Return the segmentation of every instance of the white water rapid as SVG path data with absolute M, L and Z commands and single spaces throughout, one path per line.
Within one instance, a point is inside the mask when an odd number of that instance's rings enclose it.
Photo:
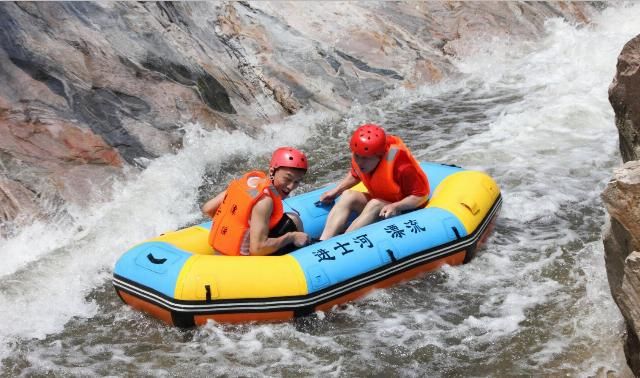
M 611 298 L 605 272 L 601 231 L 606 218 L 599 196 L 614 167 L 620 164 L 613 114 L 606 92 L 615 72 L 616 59 L 624 43 L 640 32 L 640 4 L 607 8 L 588 26 L 575 26 L 557 19 L 547 23 L 545 35 L 535 43 L 512 40 L 479 41 L 470 54 L 455 63 L 462 74 L 442 83 L 412 91 L 398 89 L 378 103 L 354 108 L 347 114 L 301 113 L 280 124 L 266 125 L 261 135 L 205 131 L 198 125 L 187 125 L 183 150 L 151 161 L 143 171 L 131 170 L 88 206 L 58 209 L 52 218 L 25 227 L 0 244 L 0 375 L 168 375 L 211 376 L 222 375 L 417 376 L 588 375 L 610 371 L 622 374 L 626 369 L 621 340 L 623 321 Z M 121 304 L 109 283 L 114 263 L 126 249 L 148 237 L 203 221 L 198 207 L 233 177 L 251 168 L 265 167 L 270 151 L 281 145 L 294 145 L 309 152 L 312 167 L 302 192 L 342 177 L 348 164 L 347 136 L 361 121 L 377 122 L 404 139 L 420 159 L 487 171 L 501 185 L 504 201 L 500 218 L 486 248 L 468 265 L 447 268 L 328 312 L 290 323 L 231 326 L 212 324 L 190 331 L 174 330 Z

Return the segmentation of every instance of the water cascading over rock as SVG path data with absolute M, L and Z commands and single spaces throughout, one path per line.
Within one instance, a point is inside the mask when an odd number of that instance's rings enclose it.
M 317 2 L 268 3 L 262 2 L 196 3 L 65 2 L 55 3 L 0 3 L 0 212 L 1 230 L 17 218 L 42 214 L 42 205 L 85 200 L 92 187 L 108 187 L 109 179 L 127 165 L 144 166 L 147 160 L 179 149 L 182 141 L 181 124 L 194 121 L 206 128 L 242 129 L 251 134 L 264 124 L 274 122 L 305 109 L 334 112 L 344 111 L 355 103 L 365 104 L 381 98 L 389 89 L 400 87 L 412 88 L 436 82 L 456 73 L 449 59 L 469 51 L 477 40 L 498 37 L 534 38 L 542 34 L 544 21 L 558 16 L 573 22 L 587 23 L 594 6 L 590 3 L 522 2 L 331 3 Z

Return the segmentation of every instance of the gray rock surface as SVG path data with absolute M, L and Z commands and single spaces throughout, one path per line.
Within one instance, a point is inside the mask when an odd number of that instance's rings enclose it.
M 626 163 L 620 168 L 615 170 L 613 179 L 609 183 L 601 195 L 610 217 L 604 233 L 605 260 L 608 278 L 612 294 L 625 319 L 627 331 L 624 344 L 627 361 L 634 375 L 640 376 L 640 300 L 638 296 L 640 292 L 640 159 L 640 76 L 640 34 L 625 45 L 618 59 L 616 75 L 609 89 L 609 99 L 614 110 L 620 139 L 620 148 L 623 159 Z
M 182 139 L 181 124 L 194 121 L 210 128 L 243 129 L 251 133 L 263 124 L 277 121 L 304 108 L 341 112 L 356 102 L 367 103 L 381 98 L 387 90 L 401 86 L 409 88 L 436 82 L 455 73 L 450 56 L 466 53 L 478 39 L 496 37 L 534 38 L 542 33 L 544 20 L 561 16 L 573 22 L 586 22 L 595 5 L 589 3 L 529 2 L 364 2 L 181 2 L 177 3 L 129 2 L 34 2 L 0 3 L 0 193 L 0 213 L 5 224 L 25 210 L 37 208 L 43 196 L 66 201 L 82 201 L 82 191 L 65 190 L 65 180 L 82 178 L 88 184 L 124 167 L 180 149 Z
M 640 101 L 637 101 L 640 97 L 640 35 L 626 43 L 618 59 L 616 75 L 609 89 L 609 99 L 615 113 L 616 123 L 619 133 L 619 137 L 620 149 L 623 161 L 637 160 L 640 159 Z
M 623 281 L 625 261 L 633 251 L 640 251 L 640 161 L 629 161 L 620 168 L 615 170 L 613 179 L 609 182 L 601 197 L 610 216 L 610 224 L 606 229 L 604 237 L 606 266 L 612 294 L 617 303 Z
M 638 336 L 640 329 L 640 291 L 637 290 L 640 288 L 640 252 L 633 251 L 626 259 L 624 269 L 624 276 L 618 297 L 617 303 L 627 323 L 627 331 L 628 335 L 624 348 L 628 364 L 636 376 L 640 370 L 640 357 L 638 341 Z

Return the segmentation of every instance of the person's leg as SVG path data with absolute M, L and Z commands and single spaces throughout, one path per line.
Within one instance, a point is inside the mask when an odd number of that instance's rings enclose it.
M 368 195 L 362 192 L 351 190 L 347 190 L 342 194 L 341 198 L 332 209 L 329 214 L 323 231 L 320 240 L 325 240 L 334 236 L 343 231 L 350 214 L 353 211 L 359 213 L 364 209 L 369 199 Z
M 294 224 L 296 228 L 296 231 L 304 232 L 304 227 L 301 219 L 299 215 L 295 213 L 290 212 L 286 212 L 288 213 L 285 213 L 291 220 Z
M 299 217 L 295 214 L 286 212 L 279 221 L 269 232 L 268 237 L 271 238 L 276 238 L 281 236 L 289 232 L 301 231 L 302 223 Z
M 302 231 L 302 222 L 298 215 L 293 213 L 288 212 L 283 214 L 282 218 L 280 220 L 273 229 L 269 231 L 268 237 L 272 238 L 276 238 L 281 236 L 289 232 Z M 287 254 L 297 249 L 297 248 L 294 244 L 290 244 L 271 254 L 271 256 L 277 256 Z
M 381 210 L 385 205 L 390 203 L 383 200 L 375 199 L 371 199 L 366 205 L 360 214 L 351 224 L 345 232 L 349 232 L 360 228 L 375 222 L 380 219 L 379 214 Z

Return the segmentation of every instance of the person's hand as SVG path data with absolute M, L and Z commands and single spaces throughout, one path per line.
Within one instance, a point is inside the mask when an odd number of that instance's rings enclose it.
M 336 191 L 332 190 L 329 190 L 329 191 L 322 193 L 320 197 L 319 198 L 320 202 L 327 204 L 329 204 L 333 202 L 337 196 L 336 193 L 337 195 Z
M 379 216 L 384 219 L 386 219 L 400 214 L 398 207 L 395 203 L 391 203 L 382 207 L 380 211 Z
M 292 232 L 293 236 L 293 244 L 297 247 L 302 247 L 310 243 L 310 238 L 307 233 L 301 232 Z

